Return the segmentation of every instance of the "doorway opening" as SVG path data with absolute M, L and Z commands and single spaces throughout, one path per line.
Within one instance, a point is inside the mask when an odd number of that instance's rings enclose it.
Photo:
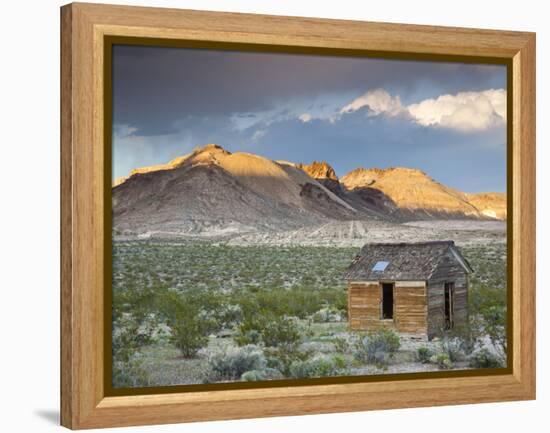
M 447 282 L 444 289 L 445 305 L 444 310 L 445 308 L 445 329 L 452 329 L 454 325 L 454 282 Z
M 382 283 L 382 319 L 387 320 L 392 320 L 394 317 L 394 283 Z

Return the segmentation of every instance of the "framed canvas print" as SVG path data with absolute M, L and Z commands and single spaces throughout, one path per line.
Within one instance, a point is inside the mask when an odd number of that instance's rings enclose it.
M 61 236 L 62 423 L 70 429 L 529 399 L 535 398 L 535 35 L 527 33 L 86 4 L 62 6 Z

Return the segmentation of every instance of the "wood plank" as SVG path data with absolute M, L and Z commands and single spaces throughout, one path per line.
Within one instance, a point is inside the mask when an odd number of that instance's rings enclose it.
M 61 213 L 60 241 L 61 247 L 61 279 L 60 308 L 61 312 L 60 355 L 61 380 L 60 387 L 60 423 L 72 429 L 73 411 L 78 398 L 73 391 L 75 387 L 73 369 L 74 352 L 72 344 L 74 336 L 73 330 L 72 273 L 72 206 L 73 202 L 72 189 L 72 91 L 73 74 L 72 61 L 72 9 L 64 6 L 61 10 L 61 80 L 60 85 L 61 95 L 61 159 L 60 163 L 61 169 L 60 179 Z
M 536 151 L 535 143 L 536 117 L 535 91 L 536 87 L 536 41 L 534 33 L 513 58 L 513 100 L 509 108 L 513 112 L 512 151 L 512 164 L 509 164 L 509 169 L 512 173 L 508 185 L 513 191 L 512 207 L 513 219 L 508 222 L 514 236 L 508 238 L 512 245 L 512 279 L 513 322 L 512 343 L 508 346 L 513 349 L 512 353 L 514 373 L 515 377 L 520 380 L 530 398 L 535 398 L 536 382 L 535 326 L 536 274 L 536 207 L 535 203 L 536 167 L 535 161 Z
M 94 22 L 100 22 L 108 32 L 117 34 L 149 37 L 192 38 L 196 40 L 212 40 L 296 46 L 345 48 L 405 53 L 455 55 L 478 56 L 489 56 L 497 58 L 510 58 L 521 49 L 530 34 L 525 32 L 497 31 L 493 30 L 367 22 L 347 20 L 331 20 L 312 18 L 273 16 L 269 15 L 210 12 L 190 10 L 132 7 L 111 5 L 77 4 Z

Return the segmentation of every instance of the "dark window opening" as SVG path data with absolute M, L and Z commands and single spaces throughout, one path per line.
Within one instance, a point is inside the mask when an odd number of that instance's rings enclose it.
M 382 283 L 382 319 L 393 319 L 394 307 L 393 309 L 394 299 L 393 295 L 394 289 L 394 283 Z
M 445 299 L 445 329 L 449 329 L 453 328 L 454 324 L 454 282 L 445 283 L 444 295 Z

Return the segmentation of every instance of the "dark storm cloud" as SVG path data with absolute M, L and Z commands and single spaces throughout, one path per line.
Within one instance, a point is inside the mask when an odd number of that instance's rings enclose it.
M 384 168 L 401 166 L 421 169 L 439 182 L 470 192 L 474 192 L 482 190 L 503 191 L 505 184 L 505 131 L 490 130 L 466 134 L 456 131 L 421 126 L 396 117 L 392 118 L 381 116 L 366 117 L 366 109 L 345 116 L 338 122 L 332 123 L 321 120 L 316 120 L 306 123 L 296 120 L 290 120 L 269 128 L 255 150 L 259 153 L 271 159 L 288 159 L 287 155 L 292 154 L 295 162 L 311 162 L 312 159 L 325 160 L 331 163 L 337 174 L 341 176 L 358 167 L 373 167 Z
M 505 123 L 480 130 L 459 131 L 438 126 L 422 126 L 409 116 L 374 112 L 366 106 L 350 113 L 338 114 L 341 108 L 369 90 L 380 88 L 399 98 L 404 106 L 442 95 L 506 88 L 506 69 L 501 66 L 385 60 L 379 59 L 352 58 L 121 46 L 115 46 L 113 56 L 113 177 L 123 176 L 136 167 L 166 162 L 206 143 L 217 143 L 232 151 L 247 151 L 271 158 L 300 162 L 327 160 L 340 176 L 359 166 L 376 167 L 406 166 L 421 169 L 440 182 L 465 191 L 504 191 L 506 174 Z M 304 113 L 312 115 L 307 121 L 298 120 L 298 116 Z
M 417 168 L 423 170 L 439 182 L 468 192 L 487 191 L 505 191 L 505 130 L 491 130 L 465 134 L 460 132 L 422 126 L 396 118 L 389 118 L 382 116 L 367 116 L 367 110 L 363 109 L 356 112 L 344 115 L 340 121 L 333 123 L 326 120 L 315 120 L 305 123 L 296 119 L 280 121 L 267 125 L 260 124 L 242 131 L 235 130 L 225 117 L 207 117 L 190 118 L 180 124 L 180 129 L 177 133 L 158 137 L 130 137 L 130 141 L 121 140 L 114 152 L 120 163 L 115 177 L 125 175 L 134 167 L 166 162 L 174 157 L 188 153 L 199 143 L 220 143 L 231 152 L 244 151 L 258 154 L 274 160 L 288 160 L 308 163 L 314 160 L 325 160 L 332 164 L 339 177 L 358 167 L 376 167 L 383 168 L 401 166 Z M 253 138 L 256 131 L 262 131 L 261 138 Z
M 216 116 L 272 110 L 282 99 L 314 98 L 323 94 L 338 93 L 362 93 L 370 88 L 383 87 L 394 93 L 398 93 L 406 103 L 408 99 L 433 97 L 443 93 L 455 93 L 466 89 L 475 91 L 495 87 L 505 87 L 505 74 L 495 72 L 503 67 L 458 64 L 341 57 L 280 54 L 130 46 L 115 46 L 113 55 L 114 91 L 114 123 L 137 127 L 141 135 L 161 135 L 177 132 L 175 123 L 187 116 Z

